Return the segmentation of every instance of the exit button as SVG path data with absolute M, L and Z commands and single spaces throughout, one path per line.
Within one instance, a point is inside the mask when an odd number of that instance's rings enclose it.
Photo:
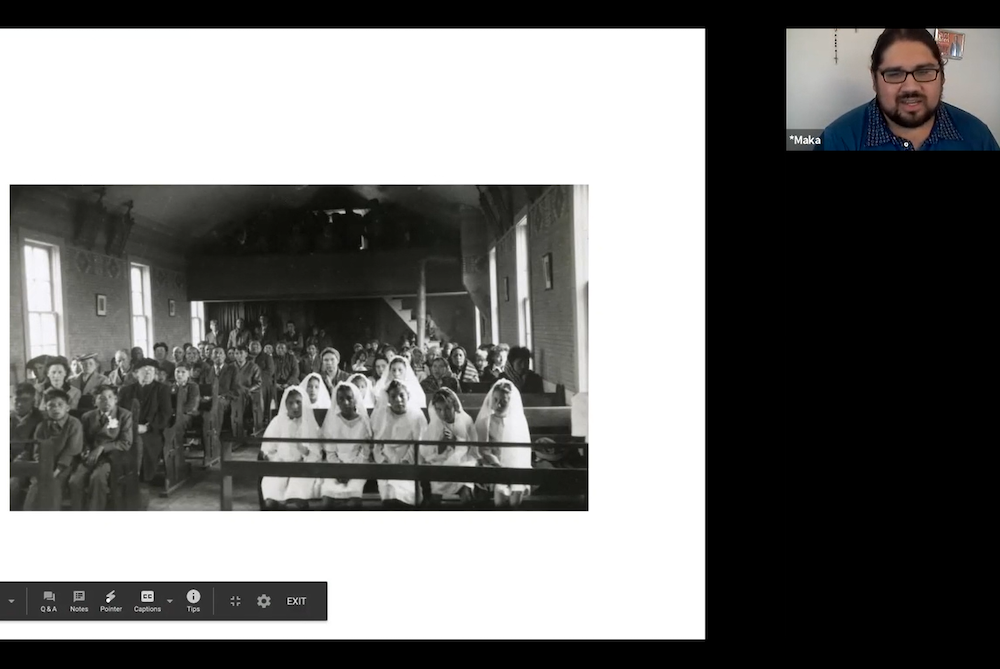
M 294 606 L 305 606 L 307 598 L 305 595 L 300 597 L 287 597 L 287 606 L 291 607 Z

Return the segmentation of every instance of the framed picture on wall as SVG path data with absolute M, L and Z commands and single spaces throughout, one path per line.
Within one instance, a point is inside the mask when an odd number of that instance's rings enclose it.
M 168 302 L 169 317 L 175 317 L 176 313 L 176 303 L 174 299 L 169 299 Z
M 509 301 L 510 297 L 509 292 L 509 281 L 508 277 L 504 277 L 504 287 L 505 301 Z
M 956 60 L 962 60 L 964 53 L 964 44 L 965 34 L 941 29 L 935 29 L 935 39 L 938 44 L 943 56 L 947 59 Z
M 102 317 L 106 317 L 107 313 L 107 299 L 106 295 L 100 294 L 96 294 L 96 312 L 97 316 Z
M 543 273 L 545 284 L 545 289 L 550 291 L 553 287 L 552 262 L 552 253 L 543 254 Z

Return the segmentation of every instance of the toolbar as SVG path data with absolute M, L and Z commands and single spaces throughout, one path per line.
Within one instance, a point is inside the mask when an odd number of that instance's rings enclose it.
M 2 582 L 0 586 L 0 621 L 65 621 L 69 620 L 110 621 L 327 621 L 327 582 L 66 582 L 32 583 Z

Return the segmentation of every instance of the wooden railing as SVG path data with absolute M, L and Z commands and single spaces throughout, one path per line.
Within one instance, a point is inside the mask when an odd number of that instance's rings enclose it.
M 489 484 L 519 484 L 537 486 L 571 486 L 583 490 L 583 508 L 587 508 L 587 468 L 562 469 L 446 466 L 432 464 L 353 464 L 326 462 L 299 463 L 260 461 L 235 461 L 231 459 L 233 443 L 258 444 L 269 442 L 289 442 L 289 438 L 271 438 L 251 437 L 240 439 L 224 436 L 222 440 L 222 455 L 220 463 L 222 476 L 221 511 L 231 511 L 233 504 L 233 477 L 258 478 L 269 477 L 294 478 L 384 480 L 412 480 L 419 500 L 421 482 L 455 482 Z M 530 448 L 538 446 L 532 443 L 470 442 L 410 440 L 368 440 L 368 444 L 373 447 L 378 444 L 414 445 L 414 459 L 419 461 L 419 446 L 487 446 L 493 448 Z M 546 443 L 545 448 L 581 449 L 586 460 L 589 444 L 581 440 L 561 443 Z M 359 443 L 358 439 L 293 439 L 297 443 Z

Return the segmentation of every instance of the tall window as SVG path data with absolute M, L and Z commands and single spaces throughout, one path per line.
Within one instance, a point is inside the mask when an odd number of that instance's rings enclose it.
M 150 272 L 148 266 L 132 263 L 130 271 L 132 317 L 133 346 L 141 347 L 146 356 L 150 356 L 152 351 L 152 310 Z
M 204 302 L 191 302 L 191 340 L 192 344 L 196 345 L 205 339 L 206 332 L 205 323 L 204 306 Z
M 516 254 L 518 306 L 519 310 L 518 328 L 519 344 L 531 348 L 531 315 L 529 266 L 527 217 L 525 216 L 518 224 L 516 228 Z
M 499 343 L 499 316 L 498 301 L 497 260 L 496 249 L 492 248 L 489 255 L 490 273 L 491 316 L 491 344 L 496 345 Z
M 62 299 L 58 263 L 58 247 L 34 241 L 27 241 L 24 246 L 26 296 L 28 331 L 29 359 L 43 354 L 60 355 L 60 319 Z

